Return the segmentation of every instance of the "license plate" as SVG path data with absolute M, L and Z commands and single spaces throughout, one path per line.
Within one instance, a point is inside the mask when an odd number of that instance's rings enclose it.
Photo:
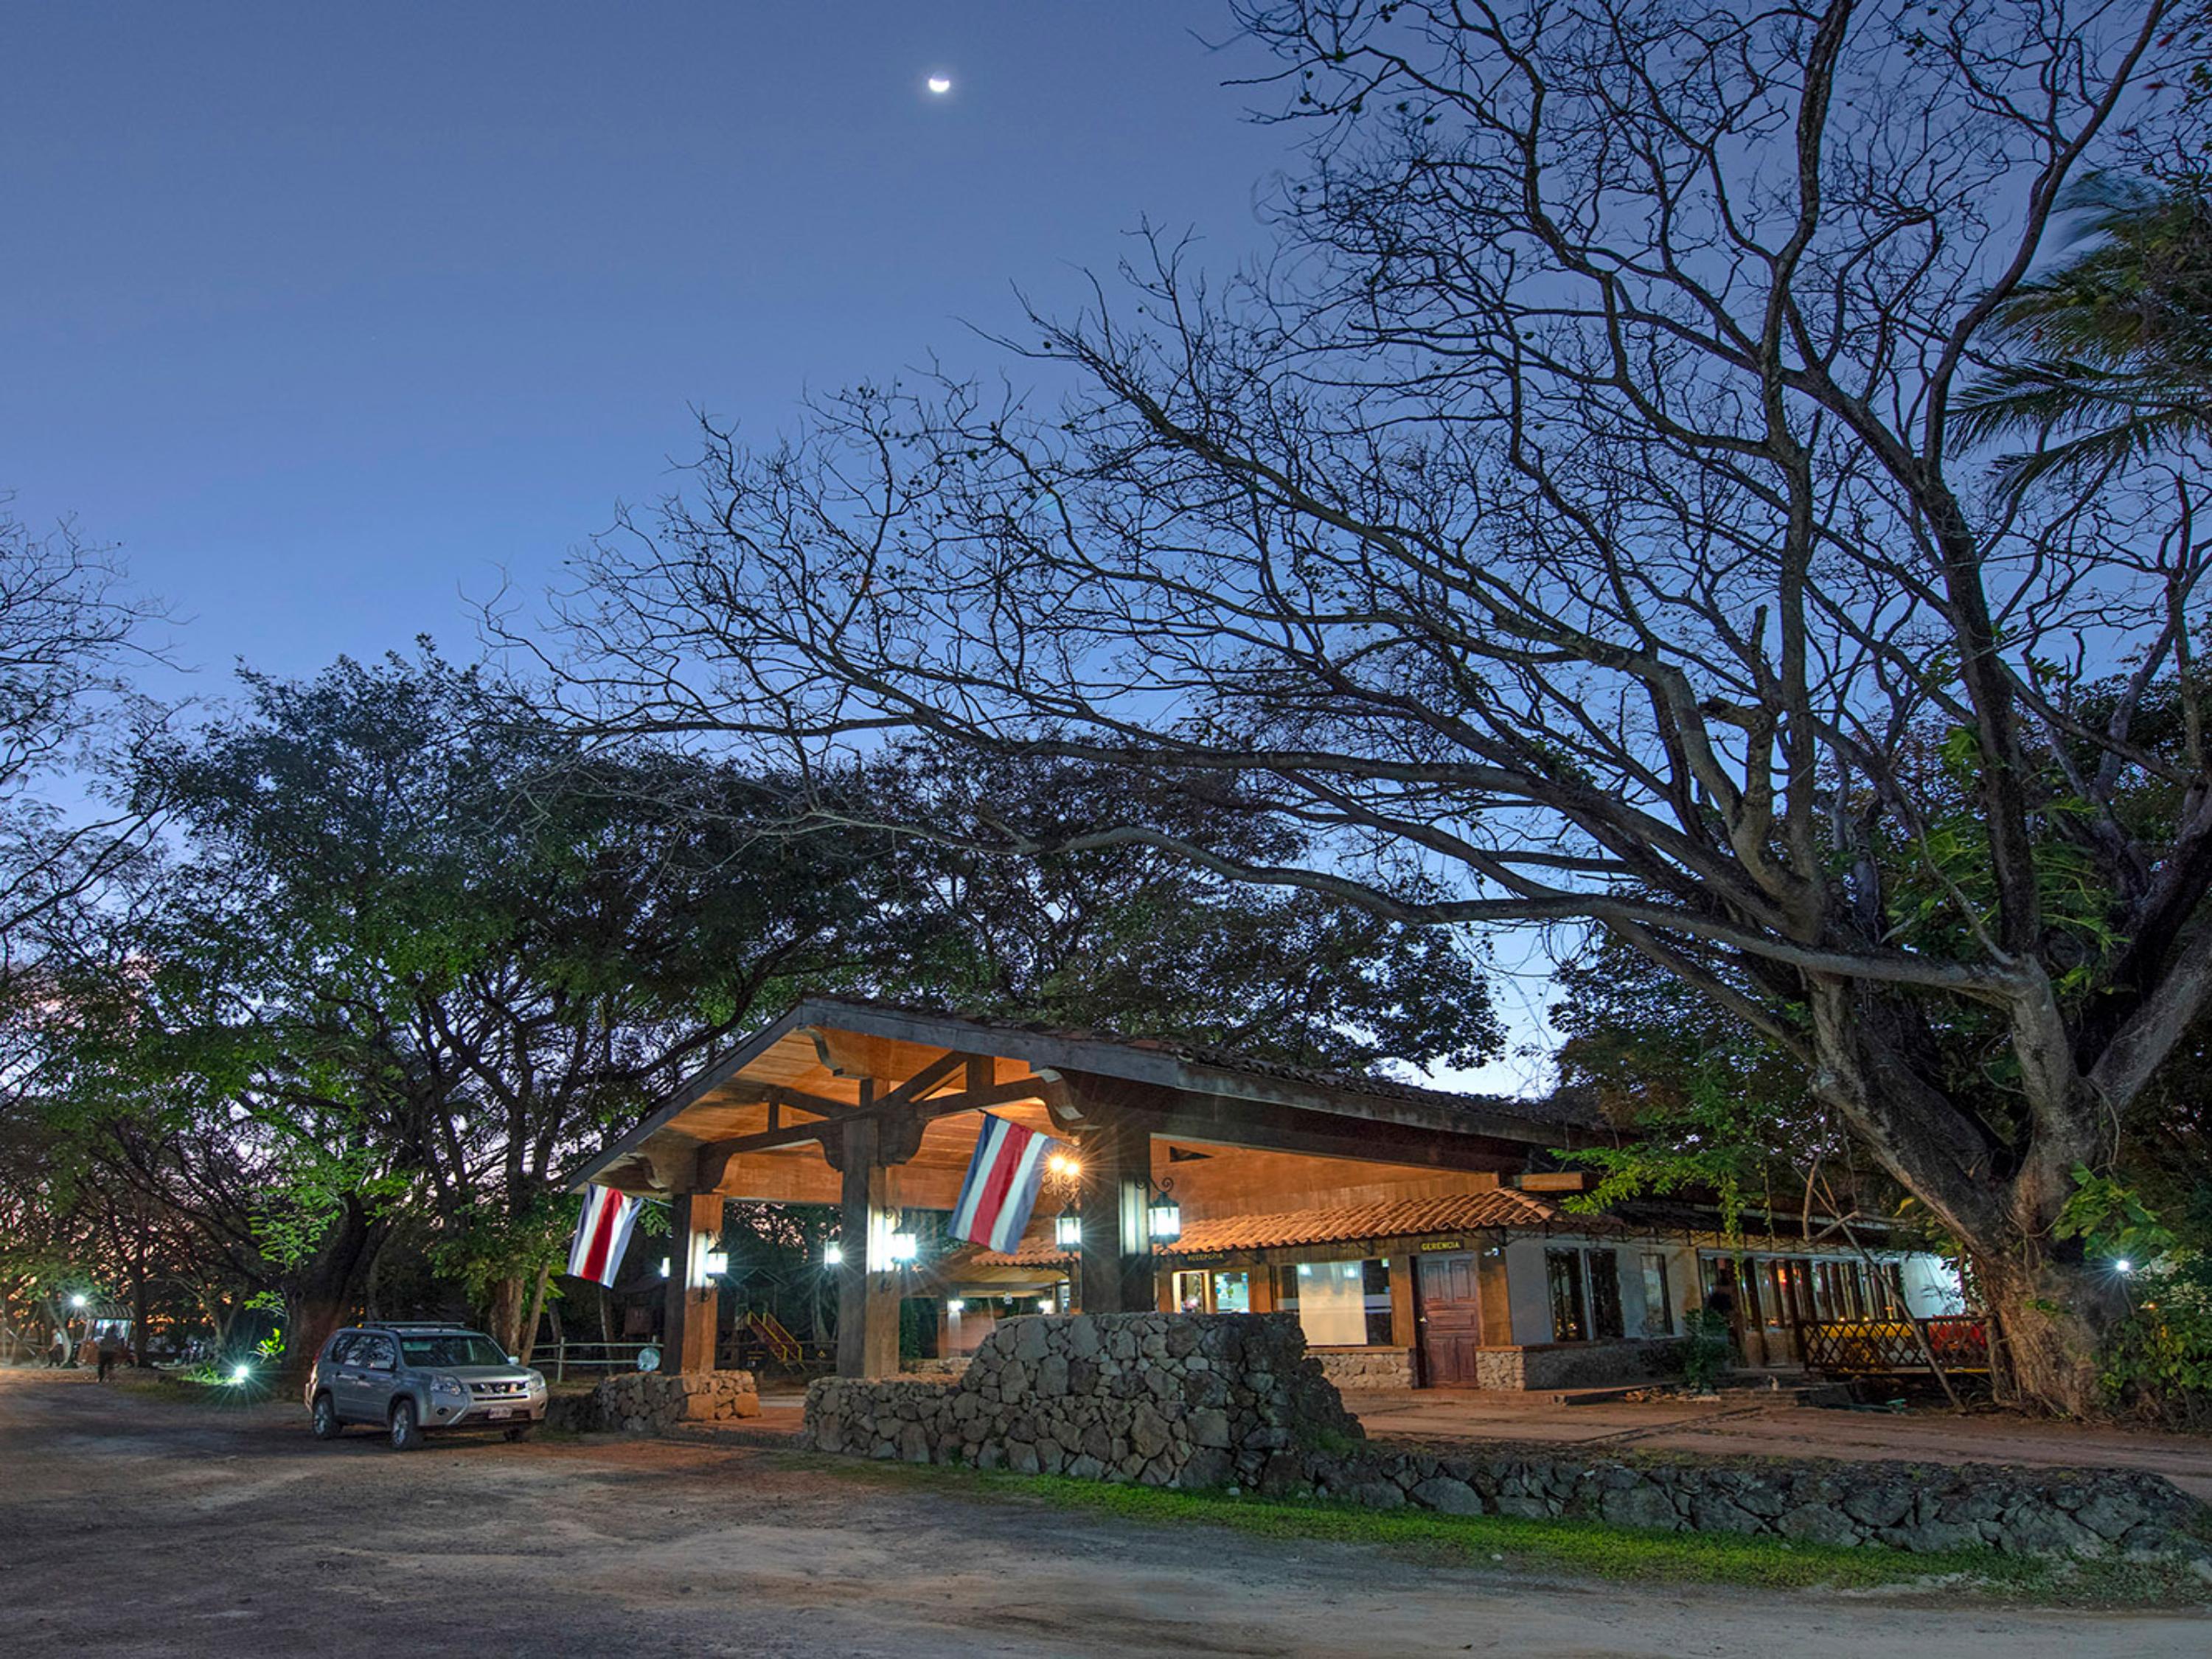
M 513 1416 L 512 1407 L 495 1407 L 489 1410 L 486 1414 L 489 1420 L 501 1420 Z

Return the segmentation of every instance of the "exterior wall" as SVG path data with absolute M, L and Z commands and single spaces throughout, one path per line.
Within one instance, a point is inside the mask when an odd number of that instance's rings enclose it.
M 1484 1389 L 1529 1390 L 1607 1386 L 1646 1381 L 1664 1374 L 1673 1364 L 1676 1350 L 1673 1341 L 1628 1340 L 1618 1342 L 1552 1344 L 1480 1350 L 1477 1357 L 1479 1386 Z
M 1413 1354 L 1410 1346 L 1312 1347 L 1307 1351 L 1318 1363 L 1325 1377 L 1340 1390 L 1348 1392 L 1411 1389 L 1414 1378 Z

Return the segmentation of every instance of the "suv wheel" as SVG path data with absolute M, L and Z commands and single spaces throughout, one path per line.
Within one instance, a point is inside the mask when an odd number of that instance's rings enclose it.
M 504 1438 L 510 1443 L 526 1441 L 531 1438 L 537 1426 L 534 1422 L 517 1425 L 507 1428 L 504 1431 Z
M 337 1413 L 332 1395 L 327 1391 L 316 1395 L 312 1411 L 312 1431 L 316 1438 L 325 1441 L 336 1439 L 343 1433 L 343 1424 Z
M 390 1419 L 390 1443 L 393 1449 L 403 1451 L 417 1449 L 423 1443 L 424 1437 L 419 1424 L 416 1405 L 411 1398 L 402 1396 L 392 1405 Z

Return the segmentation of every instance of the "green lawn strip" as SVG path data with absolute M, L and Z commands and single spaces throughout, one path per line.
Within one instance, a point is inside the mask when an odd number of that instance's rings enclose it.
M 1984 1548 L 1916 1554 L 1876 1547 L 1846 1547 L 1734 1534 L 1670 1532 L 1617 1527 L 1594 1521 L 1441 1515 L 1428 1511 L 1386 1511 L 1325 1501 L 1270 1499 L 1040 1476 L 779 1454 L 810 1467 L 890 1485 L 926 1487 L 983 1499 L 1042 1502 L 1150 1524 L 1218 1524 L 1259 1537 L 1374 1545 L 1439 1565 L 1545 1571 L 1575 1577 L 1771 1588 L 1861 1590 L 1942 1586 L 2002 1599 L 2076 1606 L 2197 1605 L 2212 1599 L 2212 1586 L 2161 1564 L 2063 1560 L 2011 1555 Z

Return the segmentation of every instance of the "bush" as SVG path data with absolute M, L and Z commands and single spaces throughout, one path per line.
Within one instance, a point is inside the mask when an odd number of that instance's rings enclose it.
M 2115 1401 L 2154 1420 L 2184 1428 L 2212 1429 L 2212 1259 L 2195 1250 L 2176 1249 L 2137 1271 L 2131 1283 L 2133 1311 L 2108 1342 L 2101 1367 L 2102 1382 Z
M 1713 1310 L 1701 1307 L 1689 1311 L 1686 1322 L 1686 1334 L 1679 1352 L 1684 1382 L 1689 1387 L 1700 1392 L 1711 1390 L 1727 1365 L 1730 1356 L 1729 1322 L 1724 1316 Z

